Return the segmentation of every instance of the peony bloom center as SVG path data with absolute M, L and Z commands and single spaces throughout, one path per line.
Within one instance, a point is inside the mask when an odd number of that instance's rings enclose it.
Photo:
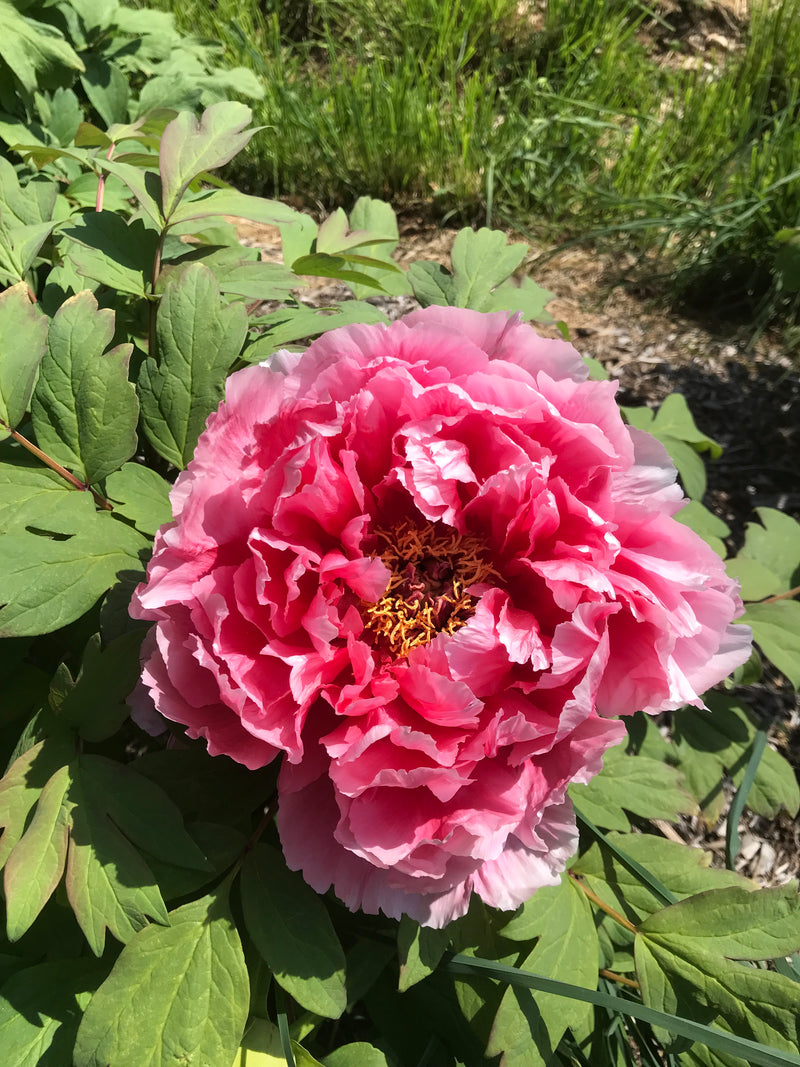
M 391 530 L 377 530 L 377 537 L 384 547 L 379 556 L 392 574 L 386 589 L 379 601 L 364 608 L 366 628 L 373 634 L 376 648 L 404 658 L 414 648 L 430 643 L 439 633 L 453 634 L 465 624 L 473 614 L 477 602 L 476 587 L 499 575 L 483 556 L 481 542 L 476 538 L 462 535 L 439 524 L 427 523 L 420 527 L 404 520 Z

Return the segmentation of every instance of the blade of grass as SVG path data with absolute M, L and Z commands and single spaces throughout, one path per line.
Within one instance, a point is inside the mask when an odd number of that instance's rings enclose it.
M 726 841 L 726 865 L 730 870 L 734 870 L 735 860 L 739 850 L 740 842 L 738 830 L 738 825 L 757 772 L 763 754 L 767 743 L 767 734 L 765 729 L 758 729 L 753 738 L 750 754 L 742 781 L 733 798 L 727 818 Z
M 603 846 L 613 853 L 628 870 L 636 876 L 656 894 L 666 906 L 677 903 L 678 899 L 653 875 L 635 860 L 611 842 L 601 830 L 597 827 L 575 807 L 575 816 L 596 838 Z
M 717 1051 L 737 1056 L 758 1067 L 800 1067 L 800 1056 L 769 1048 L 761 1043 L 729 1034 L 710 1026 L 650 1008 L 639 1002 L 559 981 L 493 961 L 456 955 L 446 962 L 446 968 L 450 973 L 463 975 L 480 972 L 491 978 L 519 987 L 531 989 L 593 1004 L 665 1029 L 672 1033 L 703 1044 Z

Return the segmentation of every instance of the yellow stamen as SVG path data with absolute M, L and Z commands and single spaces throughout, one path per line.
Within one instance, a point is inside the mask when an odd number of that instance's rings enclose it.
M 431 523 L 419 528 L 405 521 L 393 530 L 378 530 L 377 535 L 386 546 L 380 557 L 392 573 L 380 601 L 364 607 L 367 629 L 372 631 L 379 645 L 398 656 L 407 656 L 412 649 L 428 643 L 440 632 L 452 635 L 466 623 L 473 613 L 478 599 L 465 590 L 492 578 L 499 579 L 497 571 L 483 558 L 481 542 L 475 538 L 463 536 L 452 530 L 437 530 Z

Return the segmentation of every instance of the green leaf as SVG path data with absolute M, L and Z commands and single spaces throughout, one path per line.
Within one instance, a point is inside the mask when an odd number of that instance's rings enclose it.
M 354 258 L 340 255 L 332 255 L 328 253 L 317 252 L 299 258 L 293 261 L 291 266 L 294 273 L 302 276 L 325 277 L 358 284 L 374 291 L 383 291 L 382 285 L 367 274 L 362 271 L 356 271 L 349 269 L 349 264 Z
M 742 704 L 722 694 L 710 693 L 705 696 L 711 713 L 687 708 L 675 713 L 673 720 L 673 738 L 686 784 L 700 804 L 706 821 L 712 824 L 718 819 L 724 802 L 721 781 L 724 774 L 728 773 L 737 787 L 742 781 L 756 730 L 755 722 Z M 769 746 L 764 752 L 748 797 L 748 804 L 753 811 L 766 817 L 775 817 L 782 806 L 794 815 L 800 808 L 800 791 L 792 767 Z
M 221 890 L 169 913 L 169 927 L 150 926 L 140 932 L 123 950 L 112 971 L 90 1002 L 79 1029 L 74 1054 L 74 1067 L 104 1067 L 109 1064 L 181 1064 L 196 1067 L 231 1064 L 240 1045 L 248 1012 L 249 984 L 241 942 Z
M 691 444 L 697 451 L 709 451 L 712 458 L 717 459 L 722 453 L 722 448 L 718 443 L 698 429 L 684 397 L 681 393 L 674 392 L 667 396 L 657 411 L 650 431 L 660 439 L 668 437 Z
M 299 213 L 291 223 L 280 223 L 279 227 L 281 235 L 283 262 L 289 265 L 303 256 L 310 254 L 314 245 L 318 231 L 318 226 L 314 219 L 307 215 Z
M 134 386 L 128 381 L 127 372 L 132 346 L 124 343 L 106 352 L 114 333 L 114 312 L 100 309 L 92 292 L 85 291 L 65 301 L 51 324 L 48 345 L 32 405 L 33 422 L 40 447 L 65 467 L 73 469 L 90 485 L 122 465 L 136 451 L 138 406 Z
M 151 171 L 145 171 L 129 163 L 98 157 L 95 162 L 102 170 L 115 176 L 125 184 L 138 202 L 141 210 L 155 225 L 159 231 L 163 228 L 164 221 L 161 209 L 161 180 L 158 174 Z
M 559 885 L 539 889 L 524 906 L 523 914 L 505 928 L 519 933 L 524 929 L 539 939 L 522 966 L 527 970 L 535 969 L 555 979 L 569 979 L 574 983 L 592 990 L 596 988 L 598 967 L 598 942 L 591 909 L 586 897 L 567 875 Z M 526 1067 L 547 1063 L 566 1029 L 585 1025 L 588 1008 L 578 1002 L 567 1002 L 555 996 L 539 993 L 533 996 L 526 990 L 507 989 L 503 997 L 492 1029 L 487 1053 L 491 1056 L 503 1051 L 503 1065 Z
M 4 879 L 8 939 L 15 942 L 25 933 L 37 917 L 58 884 L 64 871 L 67 855 L 70 810 L 67 795 L 70 785 L 69 767 L 63 765 L 49 780 L 40 794 L 34 816 L 19 842 L 15 845 L 6 863 Z
M 265 1019 L 255 1018 L 248 1026 L 232 1067 L 286 1067 L 286 1060 L 283 1054 L 280 1033 L 277 1026 Z
M 126 942 L 148 924 L 148 916 L 162 923 L 168 922 L 166 910 L 150 869 L 110 817 L 108 809 L 110 800 L 114 802 L 114 820 L 125 813 L 125 801 L 108 794 L 109 776 L 99 764 L 112 762 L 96 756 L 82 756 L 72 764 L 69 800 L 72 806 L 70 839 L 66 875 L 67 896 L 76 918 L 93 952 L 100 957 L 104 949 L 106 928 L 120 941 Z M 120 773 L 122 765 L 110 764 Z M 126 832 L 129 823 L 124 819 Z
M 29 180 L 25 186 L 21 186 L 15 169 L 6 158 L 0 156 L 0 200 L 3 206 L 3 213 L 6 218 L 10 215 L 22 226 L 40 224 L 52 220 L 59 188 L 56 182 L 48 180 L 42 177 Z
M 245 850 L 247 842 L 243 834 L 232 827 L 208 822 L 198 822 L 187 826 L 187 831 L 208 861 L 208 870 L 200 871 L 178 866 L 151 856 L 144 846 L 143 855 L 154 874 L 165 900 L 170 900 L 196 892 L 222 874 Z
M 244 860 L 241 883 L 242 901 L 247 928 L 256 947 L 271 969 L 277 982 L 305 1008 L 327 1018 L 338 1018 L 346 1008 L 345 957 L 323 901 L 305 881 L 300 873 L 288 870 L 282 856 L 275 850 L 262 844 L 255 847 Z
M 710 868 L 711 854 L 654 835 L 609 833 L 609 840 L 617 845 L 654 875 L 678 900 L 706 890 L 745 884 L 743 878 L 731 871 Z M 612 854 L 595 845 L 578 858 L 572 866 L 572 872 L 585 878 L 589 887 L 605 901 L 636 925 L 645 917 L 661 909 L 662 901 Z
M 146 228 L 140 219 L 128 224 L 122 216 L 111 211 L 85 213 L 61 231 L 67 241 L 62 249 L 79 274 L 120 292 L 143 298 L 148 292 L 148 284 L 152 275 L 158 235 L 153 229 Z
M 84 67 L 82 61 L 54 27 L 23 16 L 14 5 L 6 0 L 0 0 L 0 55 L 11 69 L 27 92 L 32 93 L 43 84 L 49 84 L 52 79 L 63 76 L 64 69 L 82 71 Z
M 662 762 L 640 755 L 626 755 L 624 742 L 605 753 L 602 772 L 585 785 L 571 785 L 569 795 L 586 816 L 601 827 L 618 830 L 628 830 L 629 822 L 622 809 L 646 819 L 662 819 L 676 822 L 679 814 L 688 814 L 696 811 L 696 805 L 689 793 L 683 788 L 679 772 Z
M 72 1050 L 82 1011 L 103 975 L 103 967 L 95 961 L 83 958 L 41 963 L 20 971 L 5 981 L 0 991 L 0 1044 L 5 1062 L 12 1067 L 61 1067 L 72 1062 Z
M 159 454 L 182 469 L 191 458 L 198 438 L 211 411 L 217 407 L 223 396 L 225 377 L 242 349 L 247 327 L 246 310 L 241 304 L 224 305 L 213 273 L 201 264 L 190 264 L 178 277 L 168 283 L 157 312 L 158 363 L 151 355 L 143 364 L 139 379 L 143 426 L 150 442 Z
M 685 492 L 691 500 L 701 500 L 706 491 L 707 481 L 704 463 L 693 446 L 668 434 L 655 434 L 655 425 L 650 429 L 658 438 L 666 449 L 679 474 Z
M 746 601 L 757 601 L 782 591 L 782 582 L 777 576 L 759 561 L 739 555 L 726 561 L 726 573 L 740 583 L 742 599 Z
M 455 306 L 483 311 L 488 310 L 492 303 L 491 291 L 504 282 L 521 263 L 528 249 L 525 243 L 508 244 L 506 236 L 502 232 L 482 228 L 476 231 L 463 228 L 456 237 L 451 252 L 453 275 L 453 297 Z
M 3 354 L 0 363 L 0 440 L 8 436 L 9 429 L 14 429 L 22 419 L 30 403 L 39 367 L 46 350 L 48 325 L 46 319 L 31 298 L 26 284 L 21 282 L 0 293 L 0 350 Z
M 228 162 L 246 146 L 255 131 L 245 129 L 251 118 L 251 110 L 244 105 L 234 102 L 221 102 L 205 110 L 199 122 L 191 112 L 183 112 L 167 125 L 161 137 L 159 156 L 163 195 L 162 205 L 164 217 L 170 220 L 190 182 L 202 172 L 219 168 Z
M 404 914 L 400 921 L 397 934 L 400 969 L 399 989 L 401 993 L 423 979 L 435 970 L 448 946 L 450 939 L 448 929 L 435 929 L 422 926 Z
M 700 536 L 719 555 L 724 559 L 726 551 L 723 539 L 730 535 L 730 529 L 724 521 L 706 508 L 697 499 L 692 499 L 674 516 L 677 521 L 687 526 Z
M 691 942 L 699 949 L 737 960 L 766 960 L 789 956 L 800 947 L 800 898 L 795 881 L 782 886 L 757 890 L 754 886 L 738 885 L 700 893 L 653 914 L 639 928 L 641 933 L 676 952 Z
M 17 457 L 13 463 L 0 463 L 0 533 L 24 532 L 27 527 L 62 534 L 74 534 L 93 525 L 96 507 L 90 493 L 76 490 L 62 478 L 27 454 Z
M 0 272 L 3 276 L 4 282 L 10 285 L 25 280 L 28 272 L 34 263 L 44 242 L 59 224 L 59 219 L 34 225 L 16 226 L 10 225 L 0 216 Z
M 743 557 L 757 561 L 778 577 L 781 584 L 780 591 L 787 591 L 800 583 L 800 524 L 790 516 L 778 510 L 764 507 L 755 509 L 761 523 L 747 523 L 744 544 L 739 554 L 739 558 Z
M 42 790 L 53 774 L 74 757 L 74 745 L 64 736 L 59 735 L 47 738 L 29 748 L 13 762 L 0 782 L 0 827 L 4 828 L 0 842 L 0 867 L 4 865 L 12 851 L 23 835 L 30 814 L 37 802 Z
M 782 600 L 771 603 L 749 604 L 744 614 L 738 621 L 752 626 L 754 639 L 760 647 L 764 655 L 780 670 L 785 674 L 795 688 L 800 688 L 800 601 Z
M 170 225 L 174 227 L 180 224 L 214 215 L 224 215 L 240 217 L 267 225 L 293 226 L 301 217 L 298 212 L 281 202 L 244 194 L 232 189 L 215 189 L 204 191 L 196 197 L 184 198 L 170 215 Z M 245 134 L 248 140 L 253 130 Z
M 455 290 L 452 275 L 445 267 L 437 263 L 426 261 L 415 261 L 410 264 L 408 272 L 408 278 L 413 290 L 414 295 L 422 307 L 434 305 L 450 306 L 455 304 Z
M 59 717 L 75 728 L 85 741 L 97 743 L 113 736 L 130 714 L 130 709 L 125 702 L 137 682 L 141 671 L 139 653 L 143 634 L 140 629 L 119 636 L 102 649 L 99 634 L 91 638 L 85 649 L 81 670 L 75 684 L 65 696 L 58 709 Z
M 505 282 L 493 291 L 485 310 L 490 311 L 502 311 L 521 312 L 525 321 L 553 322 L 553 317 L 545 309 L 546 305 L 555 295 L 537 284 L 532 278 L 526 277 L 518 284 L 511 280 Z M 607 373 L 603 370 L 601 380 L 607 378 Z
M 389 323 L 385 314 L 373 305 L 362 301 L 348 300 L 340 304 L 332 311 L 307 308 L 284 308 L 254 320 L 253 324 L 267 326 L 267 332 L 242 352 L 242 359 L 249 363 L 262 362 L 276 351 L 294 342 L 318 336 L 341 326 L 356 324 Z
M 91 526 L 67 540 L 57 541 L 27 533 L 7 534 L 0 539 L 0 636 L 24 636 L 51 632 L 82 616 L 114 582 L 121 572 L 142 572 L 141 555 L 149 549 L 149 542 L 134 530 L 106 514 L 97 513 Z
M 86 755 L 81 758 L 81 787 L 90 800 L 100 801 L 103 797 L 103 814 L 109 816 L 131 842 L 164 862 L 194 870 L 210 871 L 210 865 L 204 854 L 185 830 L 181 813 L 164 791 L 151 781 L 128 766 L 97 755 Z
M 113 62 L 93 52 L 87 52 L 84 59 L 86 68 L 80 79 L 89 101 L 108 127 L 114 123 L 125 122 L 128 116 L 128 106 L 129 89 L 128 80 L 122 70 Z
M 169 498 L 170 485 L 152 469 L 137 463 L 125 463 L 121 469 L 113 473 L 106 479 L 105 488 L 106 495 L 115 505 L 115 510 L 132 521 L 138 530 L 145 534 L 153 535 L 166 523 L 172 521 L 172 510 Z
M 168 263 L 161 272 L 157 289 L 167 282 L 172 274 L 183 269 L 187 262 L 201 262 L 213 272 L 222 293 L 241 296 L 248 300 L 260 301 L 273 300 L 285 300 L 292 289 L 298 288 L 298 279 L 292 272 L 279 264 L 259 261 L 256 250 L 245 249 L 240 246 L 211 250 L 201 246 L 176 262 Z
M 734 1034 L 791 1054 L 797 1052 L 797 1021 L 800 1010 L 800 985 L 778 974 L 728 961 L 712 953 L 703 951 L 690 940 L 680 942 L 675 938 L 668 948 L 661 937 L 640 930 L 635 945 L 636 971 L 645 1004 L 657 1010 L 708 1020 L 715 1018 L 719 1014 Z
M 365 1042 L 354 1042 L 340 1047 L 325 1057 L 322 1062 L 325 1067 L 390 1067 L 385 1054 L 374 1046 Z
M 387 269 L 365 267 L 364 272 L 375 280 L 379 281 L 385 292 L 397 296 L 411 293 L 411 286 L 405 273 L 396 273 L 396 265 L 392 257 L 399 241 L 396 215 L 391 205 L 383 201 L 364 196 L 357 200 L 350 214 L 350 224 L 353 230 L 373 234 L 380 239 L 377 243 L 361 245 L 363 254 L 370 258 L 385 262 Z M 370 287 L 352 283 L 351 289 L 358 300 L 371 294 Z
M 668 396 L 655 414 L 650 409 L 623 407 L 622 411 L 630 424 L 652 434 L 661 441 L 677 468 L 687 495 L 694 500 L 698 500 L 705 494 L 706 478 L 704 464 L 696 453 L 709 451 L 712 458 L 718 458 L 722 452 L 721 446 L 698 429 L 683 396 L 677 392 Z

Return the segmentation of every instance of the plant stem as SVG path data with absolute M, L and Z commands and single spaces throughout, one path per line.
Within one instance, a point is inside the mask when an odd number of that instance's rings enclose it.
M 149 341 L 148 348 L 150 357 L 157 358 L 156 345 L 156 328 L 157 302 L 155 298 L 157 281 L 161 271 L 161 262 L 164 242 L 166 237 L 166 229 L 163 229 L 159 237 L 154 258 L 151 282 L 151 292 L 152 298 L 149 305 Z
M 105 173 L 101 171 L 98 176 L 98 186 L 95 211 L 100 213 L 103 209 L 105 183 L 106 179 Z M 106 159 L 111 161 L 115 147 L 113 141 L 106 154 Z
M 75 489 L 90 492 L 98 506 L 107 511 L 113 510 L 113 505 L 108 501 L 49 456 L 22 435 L 0 419 L 0 426 L 7 430 L 15 440 L 65 480 Z
M 607 914 L 619 924 L 635 934 L 637 933 L 637 928 L 627 919 L 605 902 L 577 877 L 570 872 L 570 876 L 574 882 L 592 902 Z
M 606 978 L 635 989 L 637 990 L 641 989 L 639 983 L 633 980 L 606 969 L 600 969 L 599 974 Z
M 758 603 L 767 604 L 785 599 L 792 598 L 800 593 L 800 586 L 796 586 L 788 591 L 783 593 L 771 596 Z
M 275 797 L 265 810 L 261 820 L 245 845 L 240 856 L 237 859 L 231 870 L 230 877 L 233 878 L 238 872 L 248 854 L 257 843 L 269 825 L 274 819 L 278 804 L 277 797 Z

